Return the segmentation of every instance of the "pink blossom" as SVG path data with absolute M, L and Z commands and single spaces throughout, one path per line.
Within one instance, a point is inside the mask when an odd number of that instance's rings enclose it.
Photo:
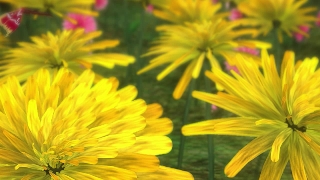
M 212 3 L 215 4 L 219 2 L 219 0 L 211 0 Z
M 295 32 L 293 35 L 296 41 L 298 42 L 302 42 L 304 39 L 304 35 L 298 32 Z M 309 32 L 309 27 L 307 26 L 302 26 L 304 25 L 300 26 L 299 25 L 299 29 L 304 32 L 307 33 Z
M 67 17 L 72 19 L 76 21 L 76 23 L 71 22 L 67 20 L 64 20 L 63 23 L 63 29 L 69 30 L 72 29 L 82 28 L 86 30 L 85 31 L 86 33 L 91 32 L 97 30 L 97 26 L 95 18 L 91 16 L 79 14 L 71 13 L 70 12 L 67 16 Z
M 318 11 L 317 18 L 318 18 L 316 22 L 314 23 L 318 26 L 320 26 L 320 11 Z
M 234 8 L 230 10 L 229 20 L 233 21 L 234 20 L 240 19 L 244 16 L 243 15 L 237 8 Z
M 260 54 L 259 51 L 259 50 L 253 48 L 245 47 L 239 47 L 235 49 L 237 51 L 246 53 L 251 54 L 257 56 Z
M 211 107 L 211 112 L 214 112 L 218 110 L 218 107 L 212 104 Z
M 237 74 L 241 74 L 240 73 L 237 67 L 229 64 L 226 60 L 225 63 L 225 68 L 228 72 L 232 70 L 236 72 Z
M 109 2 L 108 0 L 96 0 L 95 4 L 95 8 L 96 10 L 100 10 L 100 11 L 104 9 L 105 9 Z
M 154 6 L 150 4 L 146 6 L 145 11 L 148 13 L 152 14 L 154 9 Z

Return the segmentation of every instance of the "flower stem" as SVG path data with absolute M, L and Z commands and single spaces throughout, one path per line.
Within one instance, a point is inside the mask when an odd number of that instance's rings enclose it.
M 278 72 L 279 73 L 280 73 L 282 60 L 281 55 L 281 45 L 278 38 L 278 33 L 277 35 L 278 28 L 273 28 L 272 32 L 273 38 L 273 50 L 277 68 Z
M 207 136 L 208 142 L 208 166 L 209 176 L 209 180 L 213 180 L 214 178 L 214 142 L 213 135 L 209 135 Z M 212 84 L 210 80 L 204 75 L 203 78 L 204 76 L 205 92 L 209 93 L 213 90 L 210 88 Z M 207 103 L 206 102 L 205 114 L 205 118 L 206 120 L 211 119 L 211 104 Z M 208 60 L 206 60 L 203 65 L 203 75 L 205 72 L 205 71 L 210 69 Z
M 124 35 L 124 41 L 127 47 L 127 53 L 130 54 L 131 54 L 131 50 L 132 48 L 130 46 L 129 31 L 129 13 L 128 0 L 124 0 L 123 6 L 124 22 L 123 20 L 124 26 L 123 24 L 124 30 L 123 29 Z M 131 64 L 127 66 L 126 76 L 126 80 L 128 84 L 129 83 L 133 73 L 133 65 Z
M 191 103 L 192 96 L 192 92 L 194 88 L 194 84 L 195 80 L 192 78 L 190 82 L 190 84 L 187 93 L 187 99 L 185 104 L 184 115 L 182 121 L 182 126 L 186 124 L 188 119 L 189 111 Z M 181 169 L 182 165 L 183 156 L 185 144 L 186 137 L 181 134 L 180 136 L 180 140 L 178 156 L 178 168 Z
M 142 9 L 142 13 L 140 19 L 140 30 L 138 36 L 138 42 L 136 58 L 136 72 L 142 68 L 142 60 L 140 56 L 142 52 L 143 37 L 145 32 L 145 25 L 146 13 L 144 9 Z M 140 99 L 143 95 L 143 88 L 142 83 L 141 76 L 140 76 L 135 73 L 134 73 L 136 77 L 136 84 L 138 92 L 138 97 L 140 97 Z

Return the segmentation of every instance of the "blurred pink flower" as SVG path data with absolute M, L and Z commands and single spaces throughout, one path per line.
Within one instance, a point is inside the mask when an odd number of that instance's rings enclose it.
M 260 54 L 259 51 L 259 50 L 247 47 L 239 47 L 235 49 L 238 51 L 243 52 L 257 56 Z
M 212 104 L 211 107 L 211 112 L 214 112 L 218 110 L 218 107 Z
M 219 0 L 211 0 L 213 4 L 215 4 L 219 2 Z
M 229 20 L 233 21 L 234 20 L 240 19 L 244 16 L 243 15 L 237 8 L 234 8 L 230 10 Z
M 96 0 L 95 5 L 95 9 L 97 10 L 101 10 L 105 9 L 109 2 L 107 1 L 109 0 Z
M 146 6 L 145 11 L 148 13 L 152 14 L 154 9 L 154 6 L 150 4 Z
M 293 35 L 296 41 L 298 42 L 302 42 L 303 41 L 305 37 L 301 34 L 297 32 L 296 31 Z M 299 29 L 304 32 L 307 33 L 309 32 L 309 27 L 307 26 L 299 26 Z
M 320 11 L 318 11 L 317 18 L 318 18 L 316 22 L 314 23 L 318 26 L 320 26 Z
M 236 72 L 237 74 L 241 74 L 240 73 L 237 67 L 235 66 L 230 65 L 227 61 L 223 62 L 225 63 L 225 69 L 229 72 L 232 70 Z
M 63 23 L 63 29 L 69 30 L 72 29 L 82 28 L 86 30 L 85 31 L 86 33 L 91 32 L 97 30 L 97 26 L 95 18 L 91 16 L 79 14 L 71 13 L 70 12 L 67 16 L 72 19 L 76 21 L 76 24 L 73 23 L 67 20 L 64 20 Z

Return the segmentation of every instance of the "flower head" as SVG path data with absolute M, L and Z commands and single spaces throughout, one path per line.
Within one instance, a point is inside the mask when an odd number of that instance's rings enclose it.
M 76 23 L 68 21 L 70 20 L 65 19 L 63 22 L 63 29 L 68 30 L 73 30 L 78 28 L 82 28 L 84 29 L 86 33 L 95 31 L 97 30 L 97 26 L 95 18 L 92 16 L 85 15 L 81 14 L 69 13 L 67 15 L 68 19 L 72 19 L 77 22 Z
M 38 10 L 41 12 L 49 12 L 61 17 L 67 18 L 64 14 L 69 12 L 71 13 L 86 14 L 84 15 L 98 16 L 97 12 L 90 11 L 90 7 L 95 3 L 95 0 L 53 0 L 55 1 L 49 0 L 0 0 L 0 2 L 10 3 L 16 7 L 21 8 L 29 8 Z
M 134 100 L 137 92 L 133 86 L 128 86 L 121 89 L 117 89 L 119 83 L 115 78 L 103 79 L 93 86 L 94 73 L 89 70 L 86 71 L 77 78 L 74 74 L 62 68 L 53 76 L 45 69 L 41 69 L 27 80 L 25 86 L 21 87 L 17 78 L 11 76 L 5 83 L 0 86 L 0 110 L 1 118 L 0 127 L 1 131 L 0 146 L 0 159 L 1 179 L 110 179 L 145 179 L 150 175 L 157 179 L 180 178 L 193 179 L 189 173 L 160 166 L 158 158 L 154 155 L 168 153 L 172 147 L 171 140 L 166 136 L 172 129 L 172 121 L 167 118 L 160 118 L 163 109 L 157 104 L 148 105 L 141 99 Z
M 275 63 L 274 56 L 269 56 L 266 51 L 262 51 L 262 70 L 258 67 L 254 61 L 249 59 L 244 61 L 242 56 L 239 55 L 235 60 L 241 76 L 235 73 L 231 76 L 217 69 L 212 73 L 207 71 L 206 74 L 209 78 L 217 83 L 221 84 L 226 91 L 213 94 L 196 91 L 193 92 L 193 97 L 197 98 L 227 110 L 239 116 L 237 117 L 209 120 L 184 126 L 182 130 L 184 135 L 216 134 L 223 135 L 248 136 L 255 138 L 237 153 L 225 168 L 225 172 L 228 177 L 234 177 L 249 162 L 266 151 L 270 152 L 265 162 L 260 175 L 260 179 L 268 179 L 279 180 L 289 160 L 293 177 L 296 180 L 316 179 L 320 176 L 320 172 L 314 169 L 320 165 L 320 128 L 319 124 L 320 116 L 320 82 L 319 80 L 320 70 L 316 70 L 318 62 L 317 58 L 307 58 L 303 61 L 299 61 L 295 64 L 294 52 L 286 52 L 283 59 L 281 69 L 281 73 L 279 76 Z
M 257 0 L 252 0 L 248 1 L 245 1 L 238 4 L 238 9 L 248 17 L 242 18 L 238 22 L 245 25 L 256 26 L 259 31 L 258 35 L 262 34 L 265 35 L 269 33 L 274 28 L 277 32 L 279 41 L 282 42 L 283 40 L 282 32 L 284 32 L 291 37 L 293 32 L 297 32 L 307 37 L 309 35 L 298 28 L 301 26 L 310 26 L 310 22 L 315 22 L 317 18 L 312 15 L 308 15 L 317 9 L 313 7 L 302 8 L 301 6 L 307 2 L 307 0 L 263 0 L 265 1 Z
M 176 24 L 180 24 L 182 25 L 186 22 L 199 22 L 206 21 L 210 20 L 214 18 L 225 17 L 229 14 L 227 13 L 217 13 L 220 8 L 221 8 L 221 4 L 220 3 L 214 4 L 209 0 L 173 0 L 175 1 L 170 0 L 165 6 L 160 9 L 158 9 L 154 10 L 154 15 L 158 17 L 159 18 L 169 21 Z
M 176 100 L 180 98 L 188 85 L 191 79 L 197 79 L 201 71 L 204 62 L 208 61 L 212 69 L 214 67 L 220 68 L 219 61 L 217 60 L 217 56 L 222 56 L 231 63 L 236 53 L 240 53 L 251 57 L 255 57 L 249 53 L 236 51 L 235 48 L 245 46 L 254 48 L 259 47 L 268 48 L 271 44 L 256 41 L 244 40 L 234 40 L 243 35 L 252 33 L 252 31 L 246 30 L 234 30 L 232 29 L 238 25 L 236 23 L 230 22 L 220 19 L 218 20 L 214 20 L 202 23 L 190 23 L 185 26 L 162 26 L 162 35 L 154 47 L 150 47 L 149 52 L 143 56 L 159 55 L 150 61 L 150 64 L 137 72 L 140 74 L 164 64 L 171 63 L 168 67 L 157 76 L 157 80 L 161 80 L 175 69 L 184 64 L 189 63 L 189 64 L 184 72 L 173 93 L 173 96 Z
M 95 0 L 95 8 L 96 10 L 100 10 L 100 11 L 104 9 L 108 6 L 109 2 L 109 0 Z
M 4 76 L 15 75 L 20 81 L 24 81 L 32 74 L 40 68 L 45 68 L 49 69 L 53 72 L 63 67 L 70 69 L 70 71 L 78 75 L 86 69 L 91 69 L 93 64 L 101 65 L 108 68 L 112 68 L 116 65 L 121 65 L 126 66 L 130 63 L 134 62 L 134 57 L 126 55 L 114 53 L 105 53 L 101 52 L 97 53 L 92 53 L 92 51 L 99 50 L 116 46 L 120 42 L 117 40 L 106 40 L 95 42 L 90 42 L 95 38 L 101 35 L 101 31 L 96 31 L 88 33 L 85 33 L 83 29 L 78 29 L 73 31 L 69 30 L 65 30 L 56 34 L 48 33 L 41 36 L 31 37 L 32 43 L 26 42 L 19 42 L 19 47 L 10 49 L 6 56 L 6 60 L 0 62 L 2 64 L 0 68 L 0 76 Z

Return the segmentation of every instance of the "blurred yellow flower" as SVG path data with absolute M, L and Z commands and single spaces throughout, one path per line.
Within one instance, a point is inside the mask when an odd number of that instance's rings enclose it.
M 183 24 L 186 22 L 200 22 L 210 20 L 214 17 L 217 18 L 227 17 L 228 13 L 217 13 L 220 9 L 221 8 L 221 4 L 219 3 L 215 4 L 210 0 L 171 0 L 166 3 L 162 7 L 162 9 L 155 9 L 153 12 L 156 17 L 172 22 L 176 24 Z
M 120 42 L 117 40 L 106 40 L 95 42 L 93 42 L 93 39 L 100 36 L 102 32 L 100 31 L 96 31 L 88 33 L 85 33 L 83 29 L 78 29 L 76 30 L 65 30 L 56 34 L 49 32 L 46 34 L 41 36 L 31 37 L 33 43 L 23 42 L 18 43 L 19 47 L 10 49 L 5 60 L 1 61 L 0 72 L 0 76 L 16 75 L 20 82 L 25 80 L 36 71 L 41 68 L 45 68 L 49 69 L 53 72 L 63 67 L 70 69 L 70 71 L 76 74 L 80 74 L 83 70 L 92 68 L 92 64 L 96 64 L 108 68 L 112 68 L 116 65 L 126 66 L 129 64 L 134 62 L 134 57 L 122 54 L 114 53 L 94 53 L 91 51 L 100 50 L 116 46 Z M 99 79 L 98 75 L 96 79 Z
M 221 19 L 204 22 L 200 24 L 198 23 L 191 23 L 184 26 L 163 26 L 161 30 L 163 34 L 157 42 L 156 40 L 156 45 L 150 48 L 148 53 L 143 56 L 159 55 L 151 60 L 149 64 L 137 73 L 140 74 L 167 63 L 171 63 L 168 67 L 157 76 L 157 80 L 161 80 L 174 70 L 185 63 L 189 63 L 174 91 L 172 96 L 176 99 L 179 99 L 182 95 L 192 78 L 197 79 L 201 71 L 204 61 L 209 61 L 212 68 L 215 67 L 220 68 L 220 66 L 216 56 L 222 56 L 232 64 L 235 54 L 240 53 L 251 57 L 255 57 L 248 53 L 236 51 L 236 47 L 269 48 L 270 44 L 257 41 L 247 40 L 234 40 L 246 34 L 254 33 L 254 31 L 246 30 L 233 30 L 237 25 L 236 23 L 230 22 Z
M 306 0 L 251 0 L 249 1 L 245 1 L 238 4 L 238 9 L 248 17 L 242 18 L 237 21 L 244 25 L 256 26 L 259 31 L 258 35 L 263 34 L 264 36 L 268 34 L 271 30 L 275 28 L 280 42 L 284 41 L 283 40 L 282 32 L 285 32 L 288 36 L 292 37 L 292 33 L 296 32 L 305 36 L 308 37 L 308 34 L 300 29 L 298 27 L 303 26 L 311 27 L 311 22 L 315 22 L 317 20 L 316 15 L 308 14 L 314 12 L 318 8 L 312 7 L 303 8 L 301 7 L 308 1 Z
M 10 3 L 11 4 L 18 8 L 29 8 L 38 10 L 41 12 L 49 12 L 54 14 L 60 17 L 65 17 L 64 14 L 70 12 L 80 14 L 84 14 L 93 16 L 97 16 L 99 14 L 98 13 L 91 10 L 91 6 L 95 4 L 95 0 L 0 0 L 0 2 Z
M 46 68 L 40 70 L 29 78 L 22 88 L 17 78 L 13 76 L 8 78 L 6 82 L 0 86 L 0 113 L 1 117 L 0 126 L 1 131 L 0 146 L 0 179 L 60 179 L 64 180 L 79 179 L 93 179 L 97 180 L 108 179 L 144 179 L 149 176 L 160 177 L 166 179 L 194 179 L 190 173 L 179 170 L 164 167 L 159 165 L 159 160 L 155 155 L 163 154 L 169 152 L 172 147 L 172 142 L 166 135 L 172 131 L 172 121 L 167 118 L 159 118 L 162 114 L 162 107 L 157 104 L 148 105 L 141 99 L 134 100 L 137 92 L 133 85 L 117 90 L 119 82 L 115 78 L 103 79 L 93 86 L 94 72 L 87 70 L 77 78 L 74 74 L 62 67 L 53 77 Z
M 260 180 L 280 180 L 286 166 L 289 160 L 293 177 L 296 180 L 317 179 L 320 177 L 320 173 L 317 169 L 320 165 L 320 128 L 319 124 L 320 116 L 320 82 L 319 80 L 320 70 L 316 70 L 318 62 L 318 58 L 307 58 L 303 61 L 299 61 L 295 64 L 294 52 L 286 52 L 283 59 L 280 76 L 279 77 L 273 56 L 268 56 L 267 52 L 263 50 L 262 59 L 262 72 L 253 60 L 244 60 L 244 57 L 238 55 L 236 64 L 241 74 L 235 73 L 231 76 L 217 69 L 212 73 L 207 71 L 206 74 L 210 79 L 222 85 L 226 92 L 221 92 L 214 94 L 196 91 L 193 92 L 193 97 L 197 98 L 225 109 L 235 114 L 241 116 L 214 120 L 209 120 L 184 126 L 182 129 L 183 134 L 188 136 L 193 135 L 213 134 L 224 135 L 247 136 L 255 138 L 237 153 L 225 168 L 225 172 L 228 177 L 234 177 L 249 162 L 266 151 L 270 150 L 260 175 Z

